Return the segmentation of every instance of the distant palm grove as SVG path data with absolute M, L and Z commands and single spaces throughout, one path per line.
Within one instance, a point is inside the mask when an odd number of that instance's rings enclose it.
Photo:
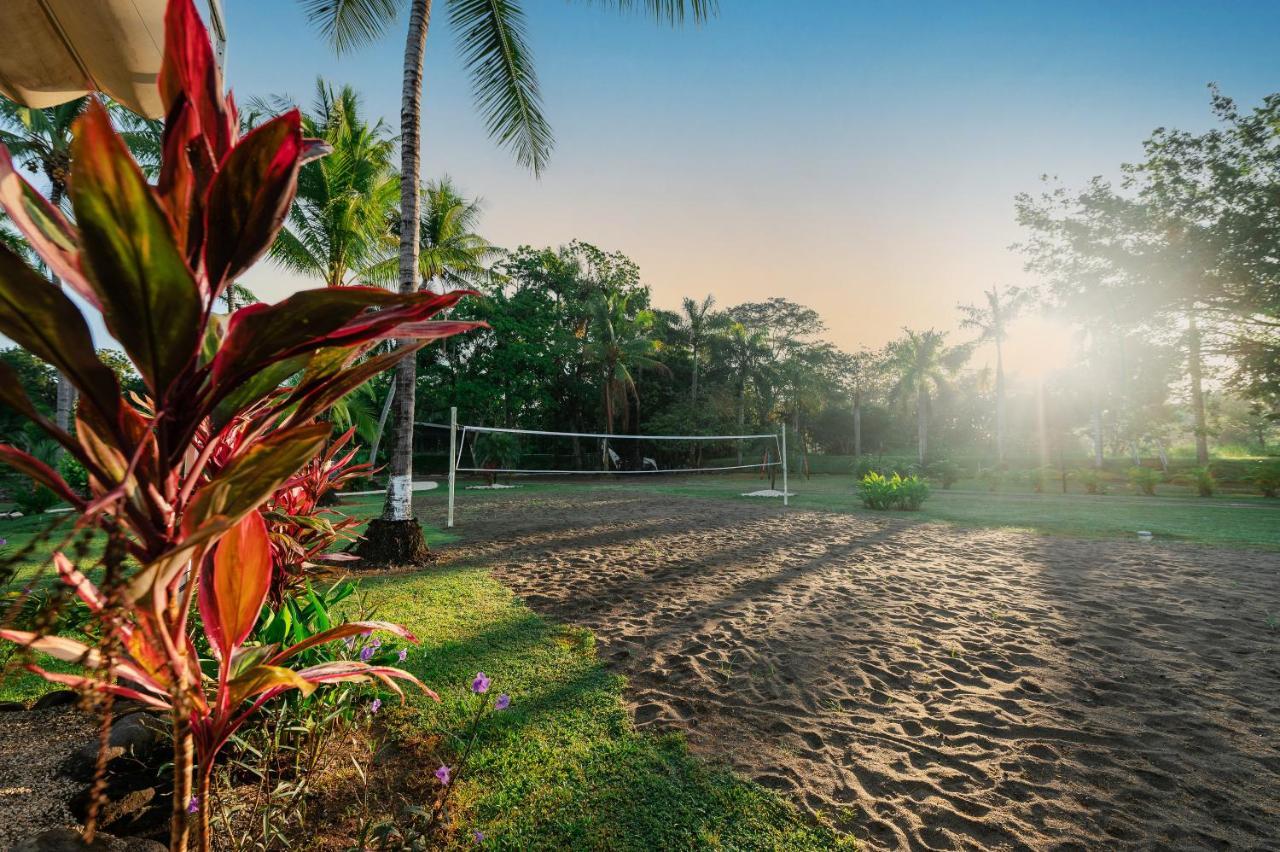
M 1097 179 L 1080 191 L 1059 187 L 1015 202 L 1028 237 L 1020 248 L 1042 287 L 993 285 L 978 303 L 957 305 L 956 332 L 905 326 L 887 346 L 847 352 L 824 340 L 825 323 L 815 311 L 784 297 L 724 306 L 705 293 L 690 294 L 676 310 L 657 307 L 637 265 L 623 253 L 576 241 L 560 246 L 499 248 L 484 237 L 483 209 L 460 183 L 444 176 L 421 187 L 418 265 L 420 287 L 476 291 L 451 312 L 455 319 L 482 320 L 490 327 L 423 350 L 417 357 L 415 420 L 443 424 L 452 405 L 466 424 L 577 432 L 714 435 L 788 431 L 795 471 L 849 472 L 854 457 L 887 459 L 887 467 L 962 465 L 977 478 L 986 470 L 1158 466 L 1183 457 L 1204 469 L 1214 456 L 1265 457 L 1276 439 L 1280 394 L 1280 269 L 1270 248 L 1280 238 L 1266 201 L 1280 177 L 1279 95 L 1249 114 L 1215 93 L 1218 128 L 1201 136 L 1161 130 L 1147 141 L 1148 160 L 1126 166 L 1120 187 Z M 399 274 L 397 138 L 385 123 L 364 117 L 357 92 L 319 81 L 303 127 L 332 146 L 333 154 L 302 167 L 296 203 L 270 254 L 278 266 L 327 285 L 373 284 L 395 287 Z M 1003 354 L 1008 327 L 1020 316 L 1046 309 L 1074 324 L 1079 352 L 1072 365 L 1032 383 Z M 385 466 L 395 430 L 393 376 L 385 373 L 346 398 L 332 415 L 337 427 L 355 427 L 363 456 Z M 59 115 L 37 128 L 8 113 L 4 141 L 37 169 L 57 153 Z M 2 353 L 50 415 L 65 415 L 69 403 L 53 370 L 15 348 Z M 417 471 L 438 474 L 444 465 L 438 432 L 416 434 Z M 689 450 L 688 465 L 707 462 L 708 453 L 742 463 L 743 446 L 728 442 Z M 284 109 L 285 98 L 252 102 L 244 123 L 260 122 Z M 143 163 L 157 140 L 135 121 L 127 136 Z M 2 428 L 21 443 L 21 417 L 5 411 Z M 239 285 L 224 297 L 233 309 L 255 297 Z M 520 448 L 494 441 L 509 466 Z

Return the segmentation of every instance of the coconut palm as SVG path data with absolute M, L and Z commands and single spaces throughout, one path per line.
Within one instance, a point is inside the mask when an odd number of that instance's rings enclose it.
M 922 332 L 904 329 L 905 336 L 891 343 L 888 348 L 888 368 L 897 376 L 890 395 L 895 399 L 903 401 L 914 399 L 917 420 L 918 442 L 918 460 L 922 465 L 926 462 L 928 449 L 928 423 L 931 399 L 945 391 L 951 377 L 962 365 L 969 353 L 966 347 L 947 347 L 945 334 L 932 329 Z
M 691 383 L 691 402 L 696 411 L 698 401 L 699 377 L 702 358 L 706 351 L 709 339 L 717 330 L 717 317 L 714 313 L 715 298 L 708 294 L 701 302 L 689 297 L 683 298 L 682 311 L 678 321 L 678 331 L 690 349 L 692 370 Z
M 490 262 L 500 255 L 501 251 L 475 232 L 483 209 L 479 199 L 465 199 L 448 176 L 427 184 L 423 191 L 424 209 L 420 225 L 419 272 L 424 286 L 442 292 L 476 285 L 488 279 Z M 396 382 L 388 390 L 374 433 L 369 459 L 376 461 L 386 421 L 397 392 Z M 372 282 L 389 284 L 397 279 L 398 259 L 393 257 L 367 270 L 367 278 Z
M 271 247 L 270 257 L 289 271 L 322 280 L 330 287 L 359 282 L 370 268 L 393 256 L 396 240 L 389 230 L 398 198 L 398 177 L 394 170 L 394 139 L 383 121 L 371 123 L 363 119 L 359 97 L 349 85 L 338 89 L 318 79 L 313 106 L 303 117 L 303 134 L 326 141 L 332 152 L 301 167 L 297 195 L 284 228 Z
M 474 94 L 491 138 L 511 149 L 519 162 L 539 174 L 546 164 L 553 142 L 550 128 L 542 113 L 540 91 L 526 40 L 524 13 L 517 0 L 446 0 L 453 30 L 460 37 L 464 63 L 471 74 Z M 300 0 L 308 14 L 340 54 L 378 39 L 387 31 L 403 4 L 409 6 L 409 23 L 404 52 L 401 100 L 401 149 L 399 290 L 408 293 L 417 289 L 421 107 L 424 54 L 433 0 Z M 426 545 L 411 509 L 412 435 L 416 358 L 403 358 L 397 366 L 396 441 L 391 461 L 387 498 L 381 518 L 386 522 L 369 528 L 367 539 L 383 538 L 376 550 L 385 554 L 398 550 L 407 556 L 425 553 Z M 698 20 L 711 15 L 716 0 L 610 0 L 620 10 L 638 6 L 674 24 L 682 21 L 687 11 Z M 395 547 L 394 536 L 403 546 Z
M 638 419 L 640 402 L 635 376 L 640 370 L 651 369 L 665 372 L 668 368 L 655 357 L 661 349 L 660 343 L 653 335 L 655 316 L 653 311 L 646 309 L 636 311 L 630 306 L 635 293 L 620 293 L 615 291 L 598 294 L 592 299 L 591 308 L 592 317 L 583 353 L 585 362 L 595 368 L 600 376 L 602 401 L 607 432 L 613 432 L 617 421 L 625 430 L 631 426 L 633 409 Z
M 765 363 L 770 354 L 766 333 L 749 327 L 741 322 L 732 322 L 719 342 L 722 349 L 720 359 L 729 369 L 733 379 L 737 404 L 737 432 L 742 435 L 745 425 L 746 395 L 748 385 L 755 380 L 761 365 Z M 737 465 L 743 465 L 743 445 L 739 440 L 737 450 Z
M 984 291 L 985 305 L 962 304 L 958 306 L 962 314 L 961 327 L 978 330 L 977 343 L 994 342 L 996 354 L 995 381 L 996 416 L 996 453 L 998 464 L 1005 461 L 1006 411 L 1005 399 L 1006 395 L 1002 345 L 1006 337 L 1008 324 L 1026 304 L 1031 294 L 1016 287 L 1009 288 L 1002 294 L 994 285 L 991 290 Z

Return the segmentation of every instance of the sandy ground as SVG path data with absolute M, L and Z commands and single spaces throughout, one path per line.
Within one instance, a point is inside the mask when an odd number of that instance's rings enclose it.
M 0 712 L 0 849 L 7 849 L 21 840 L 47 828 L 78 825 L 67 806 L 68 799 L 85 786 L 62 775 L 60 769 L 71 750 L 97 737 L 96 718 L 66 706 L 36 711 Z
M 448 558 L 482 558 L 537 611 L 596 631 L 602 656 L 630 680 L 629 698 L 638 726 L 686 731 L 691 748 L 782 792 L 878 849 L 1280 849 L 1280 631 L 1266 619 L 1280 612 L 1280 554 L 1185 545 L 1082 540 L 791 510 L 755 501 L 704 501 L 634 492 L 562 495 L 509 493 L 465 501 L 458 516 L 464 542 L 445 549 Z

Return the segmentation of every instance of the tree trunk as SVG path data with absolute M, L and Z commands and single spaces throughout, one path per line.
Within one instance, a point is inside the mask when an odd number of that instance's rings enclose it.
M 57 375 L 56 394 L 55 422 L 60 429 L 70 432 L 76 396 L 76 391 L 74 387 L 63 373 L 59 371 Z M 50 202 L 53 207 L 60 209 L 65 192 L 65 186 L 59 181 L 53 179 L 50 194 Z M 50 281 L 62 289 L 63 285 L 59 278 L 50 270 L 49 275 Z M 63 450 L 60 446 L 57 452 L 59 458 L 62 454 Z
M 861 390 L 857 389 L 854 393 L 853 398 L 854 452 L 855 459 L 860 458 L 862 451 L 861 418 Z
M 1094 461 L 1095 467 L 1100 470 L 1104 464 L 1104 454 L 1101 404 L 1096 392 L 1093 399 L 1092 422 Z
M 395 395 L 396 385 L 393 381 L 390 385 L 380 413 L 376 433 L 370 449 L 369 462 L 375 466 L 385 426 Z
M 1188 314 L 1189 323 L 1187 336 L 1188 344 L 1188 373 L 1190 381 L 1191 400 L 1193 412 L 1197 464 L 1202 467 L 1209 464 L 1209 455 L 1207 441 L 1207 427 L 1204 396 L 1202 382 L 1202 350 L 1201 337 L 1194 312 Z
M 171 720 L 174 743 L 173 786 L 170 833 L 170 852 L 186 852 L 190 842 L 190 823 L 188 809 L 191 803 L 194 760 L 194 742 L 189 720 L 184 705 L 186 701 L 178 700 L 171 714 Z M 197 802 L 197 807 L 209 807 L 207 802 Z
M 388 564 L 391 560 L 423 561 L 427 548 L 412 508 L 412 480 L 413 430 L 416 389 L 416 357 L 411 355 L 402 359 L 396 366 L 393 427 L 394 433 L 386 498 L 380 524 L 371 524 L 359 552 L 370 563 Z M 404 54 L 401 115 L 401 205 L 399 273 L 399 292 L 409 295 L 418 289 L 420 221 L 420 146 L 423 63 L 431 10 L 431 0 L 412 0 Z M 398 341 L 402 348 L 412 341 Z
M 1005 461 L 1006 416 L 1005 397 L 1005 378 L 1003 369 L 1002 348 L 999 331 L 995 340 L 997 360 L 996 372 L 996 456 L 998 465 L 1003 465 Z
M 745 426 L 745 382 L 740 383 L 738 396 L 737 429 L 739 435 L 743 434 Z M 737 463 L 740 467 L 743 463 L 743 443 L 740 438 L 737 442 Z
M 925 464 L 927 452 L 928 393 L 922 386 L 917 392 L 917 418 L 918 440 L 918 460 L 921 465 Z

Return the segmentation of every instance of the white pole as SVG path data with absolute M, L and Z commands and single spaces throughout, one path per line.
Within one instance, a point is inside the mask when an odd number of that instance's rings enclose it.
M 457 407 L 450 407 L 450 432 L 449 455 L 447 527 L 451 529 L 454 525 L 454 513 L 455 487 L 457 460 L 456 453 L 457 425 Z
M 789 506 L 788 473 L 788 468 L 786 442 L 786 426 L 784 421 L 782 428 L 781 449 L 783 473 L 783 494 L 784 506 Z

